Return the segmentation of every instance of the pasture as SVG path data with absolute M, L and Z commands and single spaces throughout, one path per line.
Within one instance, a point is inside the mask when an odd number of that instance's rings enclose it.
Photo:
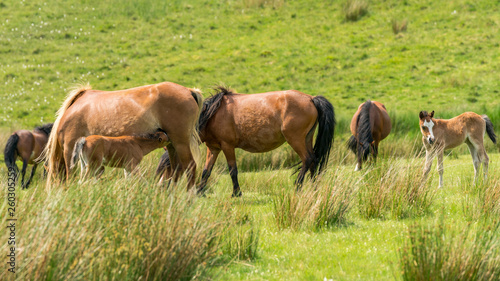
M 207 187 L 207 197 L 198 197 L 185 190 L 185 178 L 177 187 L 158 187 L 152 179 L 161 150 L 149 154 L 140 165 L 141 176 L 126 180 L 122 171 L 107 168 L 101 180 L 77 184 L 77 177 L 69 183 L 46 188 L 39 171 L 28 190 L 17 189 L 17 274 L 11 275 L 2 259 L 0 279 L 37 280 L 189 280 L 193 279 L 236 280 L 441 280 L 481 280 L 500 276 L 500 230 L 497 217 L 500 213 L 500 172 L 498 148 L 486 137 L 484 142 L 490 159 L 489 180 L 472 185 L 473 164 L 465 144 L 444 154 L 444 188 L 439 189 L 435 161 L 428 182 L 421 179 L 424 160 L 418 121 L 419 110 L 435 111 L 438 118 L 448 118 L 469 110 L 488 115 L 500 135 L 499 24 L 500 3 L 491 1 L 369 1 L 366 14 L 355 21 L 346 20 L 345 1 L 226 0 L 148 1 L 0 1 L 0 144 L 2 151 L 11 132 L 54 121 L 54 115 L 73 84 L 88 81 L 95 90 L 114 90 L 167 81 L 201 89 L 207 99 L 213 86 L 221 82 L 244 94 L 294 88 L 309 95 L 323 95 L 334 105 L 337 119 L 334 145 L 327 169 L 316 183 L 305 182 L 302 192 L 295 192 L 293 166 L 299 159 L 287 144 L 264 155 L 236 151 L 242 197 L 230 199 L 232 185 L 224 157 L 219 157 Z M 385 103 L 394 125 L 390 136 L 381 143 L 377 165 L 364 165 L 362 172 L 354 172 L 355 156 L 345 148 L 351 118 L 359 104 L 369 99 Z M 0 198 L 7 198 L 7 173 L 2 155 L 0 161 Z M 1 200 L 0 223 L 7 226 L 7 200 Z M 8 250 L 6 229 L 0 231 L 2 257 Z

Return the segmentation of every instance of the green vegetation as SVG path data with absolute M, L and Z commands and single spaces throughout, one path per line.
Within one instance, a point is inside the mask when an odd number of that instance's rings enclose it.
M 473 167 L 465 145 L 445 154 L 445 187 L 439 190 L 434 169 L 428 182 L 421 178 L 423 157 L 417 116 L 420 110 L 435 110 L 438 117 L 449 118 L 468 110 L 488 115 L 500 135 L 500 103 L 499 2 L 489 1 L 370 1 L 198 0 L 186 1 L 134 0 L 0 1 L 0 148 L 12 131 L 51 121 L 70 88 L 76 83 L 88 81 L 95 89 L 114 90 L 167 81 L 202 89 L 208 97 L 212 86 L 221 82 L 244 94 L 294 88 L 312 95 L 325 95 L 335 107 L 338 125 L 328 168 L 316 183 L 306 183 L 301 191 L 295 191 L 292 165 L 299 160 L 289 145 L 265 154 L 237 153 L 243 197 L 229 200 L 232 188 L 224 157 L 217 160 L 205 199 L 185 191 L 185 185 L 158 188 L 152 178 L 161 151 L 148 155 L 141 165 L 141 177 L 125 180 L 121 171 L 108 169 L 101 180 L 78 184 L 74 182 L 47 189 L 38 173 L 30 190 L 17 190 L 18 239 L 18 279 L 55 280 L 176 280 L 180 279 L 259 280 L 422 280 L 499 279 L 498 216 L 500 212 L 500 158 L 489 139 L 484 140 L 490 157 L 490 180 L 472 185 Z M 381 143 L 378 163 L 354 174 L 354 157 L 343 145 L 349 134 L 350 118 L 360 103 L 369 98 L 385 103 L 393 123 L 393 133 Z M 0 198 L 6 198 L 7 172 L 0 154 Z M 0 204 L 0 224 L 6 225 L 7 206 L 4 199 Z M 7 252 L 7 243 L 0 243 L 0 254 Z M 12 277 L 2 270 L 0 280 Z

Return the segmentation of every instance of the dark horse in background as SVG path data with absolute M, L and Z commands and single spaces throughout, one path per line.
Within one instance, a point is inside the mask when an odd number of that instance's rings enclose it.
M 390 118 L 383 103 L 369 100 L 362 104 L 361 104 L 351 120 L 350 128 L 352 135 L 348 141 L 347 145 L 357 156 L 357 163 L 355 171 L 362 170 L 362 161 L 366 161 L 371 150 L 371 152 L 375 162 L 378 154 L 378 148 L 380 141 L 386 138 L 391 131 L 392 127 Z
M 206 143 L 207 149 L 206 161 L 202 175 L 202 179 L 198 191 L 203 193 L 214 164 L 220 152 L 224 152 L 229 168 L 230 174 L 233 184 L 233 197 L 242 195 L 238 181 L 235 148 L 240 148 L 247 151 L 255 153 L 267 152 L 276 149 L 286 141 L 299 156 L 302 162 L 296 182 L 297 188 L 301 188 L 306 172 L 309 171 L 312 179 L 324 169 L 327 163 L 333 141 L 335 124 L 334 108 L 328 100 L 321 96 L 314 97 L 294 90 L 280 91 L 256 94 L 237 94 L 224 87 L 216 87 L 216 94 L 204 102 L 199 121 L 199 131 L 201 140 Z M 163 179 L 170 172 L 164 168 L 169 155 L 165 155 L 159 165 L 158 173 L 163 173 Z M 318 125 L 318 134 L 313 148 L 313 135 Z
M 34 175 L 39 162 L 35 161 L 40 155 L 46 145 L 53 126 L 53 124 L 49 123 L 35 128 L 32 132 L 27 130 L 20 130 L 13 133 L 8 140 L 4 151 L 5 163 L 7 167 L 13 169 L 16 176 L 19 170 L 15 162 L 17 158 L 21 159 L 23 163 L 21 174 L 22 176 L 21 180 L 22 188 L 24 189 L 28 188 Z M 28 164 L 32 164 L 33 165 L 30 178 L 25 185 L 24 178 Z

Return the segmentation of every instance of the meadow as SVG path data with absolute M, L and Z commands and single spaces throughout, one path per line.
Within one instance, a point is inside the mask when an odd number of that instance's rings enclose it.
M 54 121 L 54 115 L 73 84 L 88 81 L 95 89 L 114 90 L 167 81 L 201 89 L 208 98 L 212 86 L 222 83 L 244 94 L 289 89 L 327 97 L 335 107 L 338 125 L 328 168 L 316 183 L 307 183 L 301 192 L 295 192 L 293 168 L 297 158 L 287 145 L 267 154 L 253 154 L 236 151 L 243 198 L 229 199 L 232 187 L 223 156 L 219 159 L 210 181 L 207 197 L 201 198 L 185 190 L 184 182 L 169 188 L 156 186 L 152 178 L 161 151 L 152 152 L 141 164 L 141 176 L 126 181 L 121 170 L 108 170 L 100 181 L 78 184 L 76 180 L 47 188 L 38 173 L 30 190 L 17 190 L 18 213 L 18 272 L 14 277 L 2 268 L 0 279 L 37 280 L 206 280 L 494 280 L 500 277 L 499 226 L 500 187 L 498 147 L 484 139 L 490 159 L 490 180 L 472 185 L 473 167 L 465 145 L 445 154 L 445 187 L 438 190 L 435 163 L 429 181 L 421 178 L 423 161 L 418 120 L 419 110 L 435 110 L 438 117 L 448 118 L 469 110 L 488 115 L 500 134 L 499 25 L 500 3 L 492 1 L 354 1 L 214 0 L 170 1 L 146 0 L 20 1 L 0 1 L 0 145 L 2 149 L 11 132 Z M 350 119 L 360 103 L 370 98 L 385 103 L 393 123 L 392 135 L 381 143 L 380 161 L 355 174 L 354 157 L 345 147 Z M 6 198 L 7 172 L 1 155 L 0 170 L 1 198 Z M 359 5 L 367 12 L 348 17 L 347 2 Z M 7 225 L 7 202 L 0 202 L 0 224 Z M 8 244 L 1 242 L 0 251 L 6 254 Z M 0 232 L 1 240 L 7 242 L 7 231 Z

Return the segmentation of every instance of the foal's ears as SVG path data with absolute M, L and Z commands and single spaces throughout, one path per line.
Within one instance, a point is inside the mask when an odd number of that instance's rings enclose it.
M 423 119 L 424 117 L 423 111 L 420 111 L 419 116 L 420 119 Z
M 434 111 L 433 110 L 430 114 L 430 116 L 432 119 L 434 115 Z

